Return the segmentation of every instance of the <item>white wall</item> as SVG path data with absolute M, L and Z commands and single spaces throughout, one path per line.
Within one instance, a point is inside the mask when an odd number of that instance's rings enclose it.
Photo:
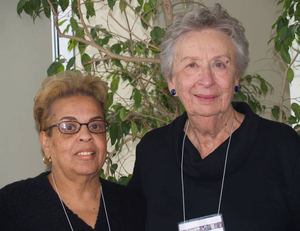
M 33 99 L 43 79 L 47 76 L 46 71 L 52 59 L 51 48 L 51 25 L 49 20 L 45 18 L 37 19 L 35 25 L 29 16 L 22 14 L 22 19 L 16 14 L 16 7 L 19 0 L 0 0 L 0 48 L 1 52 L 0 59 L 0 68 L 1 72 L 0 83 L 0 103 L 1 107 L 0 120 L 0 188 L 11 182 L 30 177 L 35 176 L 46 169 L 42 159 L 43 155 L 40 146 L 33 116 Z

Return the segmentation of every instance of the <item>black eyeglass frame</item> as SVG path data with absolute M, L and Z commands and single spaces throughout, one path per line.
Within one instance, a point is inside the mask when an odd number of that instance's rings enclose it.
M 81 129 L 82 125 L 86 125 L 89 131 L 90 132 L 94 134 L 102 134 L 107 132 L 110 124 L 106 121 L 100 120 L 95 120 L 91 121 L 87 123 L 81 123 L 77 121 L 63 121 L 57 124 L 53 125 L 50 126 L 43 130 L 45 131 L 50 129 L 54 127 L 57 127 L 60 133 L 68 135 L 70 135 L 78 133 Z M 72 122 L 76 123 L 80 125 L 78 131 L 74 133 L 63 133 L 60 129 L 60 124 L 65 123 L 67 122 Z M 96 122 L 94 121 L 104 122 L 105 124 L 105 131 L 103 132 L 97 132 L 91 131 L 88 125 L 91 123 Z

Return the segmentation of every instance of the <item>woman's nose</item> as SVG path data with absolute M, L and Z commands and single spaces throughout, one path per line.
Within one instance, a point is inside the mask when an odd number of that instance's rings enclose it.
M 87 126 L 88 125 L 82 125 L 80 131 L 79 130 L 78 135 L 79 141 L 82 141 L 87 142 L 93 139 L 93 137 Z
M 208 87 L 214 84 L 214 75 L 212 70 L 211 67 L 205 67 L 207 68 L 203 68 L 201 72 L 199 74 L 199 84 L 204 85 L 202 86 Z

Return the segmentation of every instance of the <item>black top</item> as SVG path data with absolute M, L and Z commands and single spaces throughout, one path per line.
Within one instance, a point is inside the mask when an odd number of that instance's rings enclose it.
M 233 133 L 229 150 L 226 175 L 220 213 L 223 215 L 226 230 L 233 231 L 252 231 L 256 230 L 273 231 L 283 231 L 300 230 L 298 222 L 300 215 L 300 138 L 294 130 L 287 125 L 264 119 L 253 113 L 249 106 L 244 103 L 236 103 L 233 108 L 245 115 L 245 119 L 239 128 Z M 129 187 L 133 188 L 142 194 L 147 204 L 146 231 L 156 230 L 173 231 L 178 229 L 178 222 L 183 222 L 183 213 L 180 168 L 184 131 L 184 126 L 188 115 L 185 113 L 169 125 L 152 131 L 145 135 L 137 147 L 137 156 L 132 179 L 129 183 Z M 184 152 L 184 176 L 186 220 L 217 213 L 226 151 L 228 143 L 228 139 L 207 157 L 202 159 L 197 150 L 186 136 Z
M 53 189 L 47 177 L 49 172 L 41 174 L 37 177 L 13 183 L 5 187 L 0 190 L 0 230 L 10 231 L 13 230 L 48 231 L 61 230 L 71 230 L 65 214 L 57 194 Z M 142 204 L 138 197 L 125 187 L 102 179 L 100 179 L 104 195 L 111 231 L 127 231 L 132 230 L 139 231 L 144 230 L 144 213 Z M 94 230 L 75 214 L 65 205 L 66 210 L 74 231 L 87 231 L 92 230 L 107 231 L 108 229 L 106 216 L 104 210 L 102 198 L 96 223 Z

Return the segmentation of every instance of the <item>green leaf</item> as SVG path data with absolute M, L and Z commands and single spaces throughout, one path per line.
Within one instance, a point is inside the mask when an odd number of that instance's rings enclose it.
M 41 0 L 30 0 L 30 4 L 32 8 L 36 15 L 39 15 L 39 11 L 41 6 Z
M 112 175 L 114 175 L 116 170 L 117 170 L 118 166 L 118 164 L 114 163 L 116 164 L 112 164 L 110 168 L 110 171 Z
M 156 26 L 150 33 L 151 37 L 154 41 L 158 41 L 162 38 L 163 32 L 163 30 L 159 27 Z
M 113 8 L 116 2 L 116 0 L 108 0 L 108 5 L 111 10 L 113 10 Z
M 111 83 L 111 90 L 115 92 L 118 90 L 118 87 L 120 79 L 119 75 L 115 75 L 113 78 L 112 82 Z
M 44 13 L 47 18 L 50 18 L 51 14 L 51 11 L 50 6 L 47 0 L 42 0 L 42 2 Z
M 148 13 L 149 10 L 151 10 L 151 4 L 147 2 L 144 4 L 144 5 L 143 9 L 145 13 Z
M 26 13 L 32 17 L 33 15 L 33 10 L 30 4 L 30 2 L 26 2 L 23 8 L 25 12 Z
M 118 184 L 122 185 L 127 186 L 127 185 L 131 178 L 131 175 L 127 176 L 123 176 L 119 178 L 118 183 Z
M 147 22 L 149 22 L 152 16 L 153 12 L 150 11 L 150 12 L 145 15 L 144 18 Z
M 76 32 L 75 36 L 79 37 L 80 38 L 84 38 L 84 28 L 81 28 Z
M 50 2 L 51 2 L 55 12 L 58 12 L 58 4 L 57 0 L 50 0 Z
M 138 131 L 137 127 L 134 121 L 131 121 L 131 128 L 133 139 L 134 141 L 136 139 Z
M 296 118 L 299 120 L 300 120 L 300 106 L 296 103 L 292 103 L 291 108 L 295 114 Z
M 261 86 L 260 86 L 262 91 L 263 91 L 264 94 L 268 92 L 268 87 L 264 79 L 260 78 Z
M 64 71 L 64 67 L 62 63 L 60 62 L 53 62 L 47 70 L 47 74 L 48 76 L 52 76 L 60 72 Z
M 73 50 L 71 49 L 74 49 L 78 43 L 76 40 L 69 40 L 68 43 L 68 50 L 71 51 Z
M 77 21 L 73 18 L 71 18 L 70 21 L 71 26 L 74 31 L 77 32 L 78 32 L 80 28 L 79 27 Z
M 114 93 L 113 92 L 109 92 L 108 94 L 107 101 L 107 108 L 111 108 L 110 107 L 113 103 L 113 99 Z
M 114 53 L 116 54 L 120 54 L 120 53 L 122 49 L 121 48 L 121 44 L 116 44 L 112 45 L 110 50 Z
M 59 4 L 62 10 L 64 11 L 68 8 L 69 4 L 69 0 L 59 0 Z
M 276 104 L 271 110 L 273 116 L 278 122 L 279 118 L 279 111 L 280 111 L 278 106 Z
M 78 44 L 78 48 L 81 55 L 82 54 L 85 52 L 87 45 L 85 43 L 79 42 Z
M 141 12 L 142 8 L 141 6 L 137 6 L 135 9 L 136 12 L 139 13 Z
M 141 94 L 139 90 L 138 89 L 134 89 L 133 93 L 134 103 L 134 104 L 136 108 L 140 108 L 141 106 Z
M 291 58 L 289 53 L 288 50 L 288 49 L 282 47 L 280 51 L 280 54 L 284 62 L 286 62 L 288 65 L 291 61 Z
M 81 60 L 82 65 L 83 63 L 84 69 L 88 72 L 90 72 L 92 69 L 92 65 L 91 63 L 87 64 L 86 63 L 91 61 L 91 59 L 89 55 L 85 53 L 83 55 L 82 53 Z
M 109 131 L 109 135 L 111 139 L 111 145 L 114 145 L 118 137 L 118 128 L 117 124 L 113 123 L 110 125 Z
M 126 4 L 122 1 L 119 2 L 119 7 L 122 13 L 125 9 L 126 7 Z
M 294 72 L 292 68 L 289 68 L 287 74 L 287 80 L 290 84 L 293 80 L 294 78 Z
M 62 26 L 68 19 L 67 19 L 60 21 L 58 24 L 58 26 Z
M 127 115 L 125 107 L 124 107 L 120 110 L 120 114 L 119 115 L 121 120 L 123 121 L 126 117 Z
M 80 17 L 78 9 L 78 4 L 77 0 L 73 0 L 72 3 L 72 10 L 75 15 L 77 15 L 77 16 L 80 20 Z
M 115 183 L 117 183 L 117 181 L 115 177 L 110 176 L 106 179 L 109 181 Z
M 290 35 L 289 32 L 288 28 L 286 26 L 282 28 L 278 33 L 278 42 L 280 43 L 287 39 Z
M 98 37 L 97 32 L 97 28 L 96 27 L 92 27 L 90 31 L 90 35 L 91 34 L 93 39 L 94 39 Z
M 296 124 L 297 122 L 297 118 L 293 116 L 290 116 L 288 122 L 288 124 Z
M 139 5 L 142 6 L 144 2 L 143 0 L 138 0 Z
M 66 70 L 69 70 L 74 66 L 75 62 L 75 57 L 72 57 L 68 62 L 66 68 Z
M 95 15 L 94 3 L 90 0 L 86 0 L 85 6 L 86 8 L 86 15 L 87 13 L 86 18 L 89 19 L 87 18 L 91 17 Z
M 26 1 L 27 0 L 20 0 L 18 3 L 17 8 L 17 12 L 20 17 L 21 12 L 22 13 L 24 5 L 25 5 Z

